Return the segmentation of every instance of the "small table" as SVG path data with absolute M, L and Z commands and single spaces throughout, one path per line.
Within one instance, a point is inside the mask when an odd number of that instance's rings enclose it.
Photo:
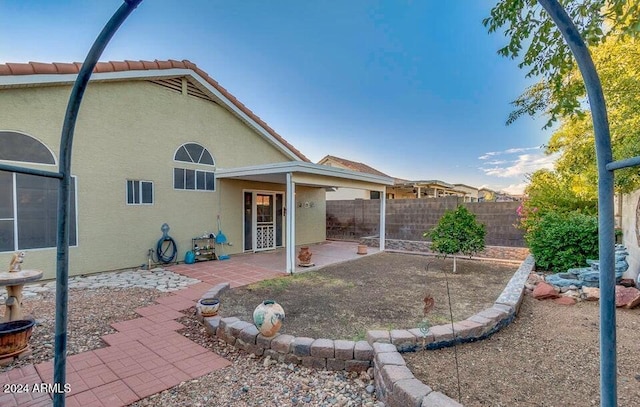
M 22 294 L 23 286 L 27 283 L 39 280 L 43 275 L 43 271 L 37 270 L 20 270 L 22 271 L 10 272 L 0 272 L 0 286 L 6 286 L 7 295 L 7 299 L 5 303 L 6 308 L 4 317 L 1 322 L 9 322 L 24 319 L 24 316 L 22 310 Z

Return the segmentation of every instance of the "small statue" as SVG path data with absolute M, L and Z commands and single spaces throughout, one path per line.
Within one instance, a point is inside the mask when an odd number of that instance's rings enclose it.
M 17 252 L 13 254 L 12 259 L 10 263 L 9 270 L 9 272 L 20 272 L 21 270 L 21 266 L 23 262 L 25 254 L 27 254 L 23 251 L 19 252 Z

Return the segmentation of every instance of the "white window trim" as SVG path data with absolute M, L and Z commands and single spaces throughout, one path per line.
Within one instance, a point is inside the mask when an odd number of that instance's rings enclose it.
M 7 253 L 24 250 L 28 250 L 32 252 L 51 250 L 57 250 L 57 246 L 25 249 L 23 248 L 19 248 L 18 223 L 17 214 L 17 185 L 16 181 L 17 173 L 13 172 L 12 174 L 13 178 L 13 186 L 12 190 L 13 208 L 14 218 L 2 218 L 1 220 L 12 220 L 14 224 L 13 230 L 14 238 L 14 249 L 7 251 L 0 251 L 0 253 Z M 73 245 L 69 245 L 69 247 L 77 247 L 80 245 L 79 222 L 78 190 L 78 177 L 74 175 L 71 175 L 74 181 L 75 189 L 74 193 L 75 215 L 75 223 L 76 227 L 75 229 L 76 243 Z
M 153 181 L 145 180 L 131 179 L 127 179 L 125 186 L 125 202 L 127 206 L 150 206 L 154 205 L 155 201 L 155 190 Z M 128 183 L 130 182 L 139 182 L 139 191 L 140 203 L 129 203 L 129 192 Z M 142 192 L 142 187 L 143 183 L 150 183 L 152 188 L 151 193 L 151 203 L 143 203 Z
M 200 143 L 195 141 L 192 141 L 181 144 L 174 152 L 173 155 L 173 163 L 179 163 L 205 166 L 209 168 L 216 168 L 216 160 L 214 156 L 209 149 Z M 181 148 L 188 144 L 197 144 L 203 148 L 203 152 L 201 152 L 201 156 L 198 158 L 200 159 L 205 150 L 210 154 L 212 158 L 214 163 L 213 165 L 191 161 L 192 162 L 176 160 L 175 157 L 177 153 Z M 187 152 L 190 156 L 188 149 Z
M 208 171 L 190 168 L 179 167 L 175 167 L 171 170 L 173 170 L 173 189 L 177 191 L 207 192 L 208 193 L 216 191 L 216 177 L 214 171 Z M 186 175 L 186 171 L 190 170 L 195 172 L 194 177 L 195 189 L 181 188 L 175 188 L 175 181 L 176 180 L 175 173 L 175 169 L 184 170 Z M 197 173 L 199 172 L 207 174 L 207 173 L 212 174 L 214 178 L 213 181 L 213 189 L 197 189 Z M 186 185 L 186 179 L 183 179 L 184 185 Z M 206 174 L 205 176 L 205 188 L 206 186 Z

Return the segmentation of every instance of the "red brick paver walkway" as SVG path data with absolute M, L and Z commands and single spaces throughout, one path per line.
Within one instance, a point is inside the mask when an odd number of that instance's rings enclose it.
M 71 390 L 66 394 L 66 407 L 109 407 L 124 406 L 177 385 L 184 381 L 194 379 L 230 365 L 229 361 L 175 332 L 185 326 L 174 320 L 185 315 L 179 311 L 192 307 L 202 294 L 212 287 L 210 283 L 198 283 L 169 296 L 158 298 L 158 304 L 135 309 L 141 317 L 111 324 L 119 332 L 101 337 L 110 346 L 66 357 L 66 382 Z M 16 385 L 10 392 L 0 394 L 0 407 L 43 407 L 52 405 L 52 399 L 46 388 L 40 388 L 42 383 L 53 384 L 53 361 L 43 363 L 17 368 L 0 374 L 0 383 L 10 383 Z

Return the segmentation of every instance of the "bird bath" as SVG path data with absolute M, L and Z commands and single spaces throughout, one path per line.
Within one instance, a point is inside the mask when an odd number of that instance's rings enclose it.
M 6 307 L 5 314 L 1 322 L 10 322 L 23 319 L 24 318 L 22 310 L 22 292 L 23 288 L 26 283 L 36 281 L 42 278 L 43 272 L 39 270 L 22 270 L 20 271 L 0 272 L 0 286 L 6 286 L 7 298 L 5 303 Z
M 22 291 L 25 284 L 42 278 L 43 272 L 39 270 L 22 270 L 21 267 L 24 251 L 13 256 L 8 272 L 0 272 L 0 286 L 6 286 L 7 298 L 5 302 L 5 314 L 0 323 L 0 365 L 12 362 L 14 358 L 27 354 L 29 350 L 28 343 L 34 323 L 33 319 L 25 319 L 22 310 Z

